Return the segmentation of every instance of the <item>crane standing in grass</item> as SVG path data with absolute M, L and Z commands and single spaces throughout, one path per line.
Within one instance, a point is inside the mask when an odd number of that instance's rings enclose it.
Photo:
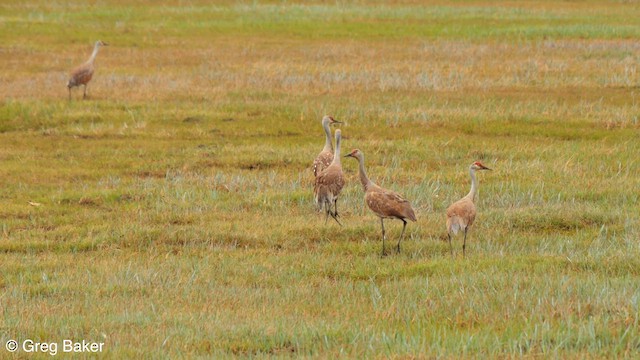
M 336 120 L 331 116 L 327 115 L 322 118 L 322 124 L 325 134 L 325 144 L 323 149 L 318 155 L 314 161 L 313 165 L 313 169 L 314 177 L 316 177 L 326 168 L 330 165 L 333 159 L 333 153 L 332 138 L 331 134 L 330 125 L 335 124 L 340 124 L 341 122 Z
M 469 168 L 472 183 L 470 192 L 466 196 L 449 206 L 446 211 L 447 220 L 446 223 L 451 256 L 453 256 L 453 250 L 451 242 L 452 233 L 455 235 L 460 230 L 464 231 L 463 253 L 463 257 L 465 256 L 466 240 L 468 230 L 472 226 L 476 216 L 476 208 L 474 202 L 478 187 L 478 183 L 476 177 L 475 172 L 481 170 L 491 170 L 478 161 L 475 161 Z
M 91 56 L 88 61 L 73 70 L 70 74 L 70 78 L 68 81 L 67 85 L 69 93 L 69 100 L 71 100 L 71 89 L 78 86 L 83 85 L 84 89 L 83 99 L 87 98 L 86 97 L 87 84 L 92 78 L 94 71 L 94 62 L 100 47 L 103 46 L 107 46 L 108 44 L 100 40 L 98 40 L 95 44 L 93 52 Z
M 359 161 L 359 177 L 365 191 L 365 201 L 369 208 L 380 218 L 382 230 L 382 256 L 386 256 L 385 247 L 385 238 L 384 219 L 400 219 L 403 223 L 403 227 L 401 235 L 397 245 L 397 252 L 400 253 L 400 244 L 403 238 L 407 223 L 406 219 L 413 221 L 417 221 L 414 211 L 411 206 L 410 202 L 405 199 L 399 194 L 381 187 L 372 182 L 367 176 L 364 166 L 364 155 L 360 150 L 355 149 L 344 157 L 353 157 Z
M 332 162 L 328 167 L 318 174 L 315 180 L 314 191 L 315 201 L 321 211 L 324 207 L 326 214 L 325 225 L 330 215 L 340 226 L 342 224 L 338 221 L 337 204 L 338 197 L 345 183 L 341 166 L 340 153 L 341 132 L 338 128 L 335 133 L 336 145 L 335 151 Z M 333 204 L 333 212 L 331 209 Z

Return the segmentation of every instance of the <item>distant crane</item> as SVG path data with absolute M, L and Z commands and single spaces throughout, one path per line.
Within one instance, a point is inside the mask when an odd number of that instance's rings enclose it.
M 84 89 L 83 99 L 87 98 L 86 97 L 86 91 L 88 82 L 91 80 L 94 72 L 94 61 L 96 57 L 101 46 L 108 46 L 108 44 L 100 40 L 98 40 L 95 44 L 93 52 L 91 56 L 88 61 L 74 69 L 70 74 L 70 78 L 68 81 L 67 85 L 69 92 L 69 100 L 71 100 L 71 89 L 78 86 L 83 85 Z
M 330 165 L 333 159 L 333 153 L 332 138 L 330 129 L 330 125 L 335 124 L 340 124 L 341 122 L 336 120 L 331 116 L 325 115 L 322 120 L 322 126 L 326 135 L 325 140 L 325 144 L 323 149 L 318 155 L 314 161 L 313 165 L 313 169 L 314 177 L 316 177 L 326 168 Z
M 493 170 L 483 165 L 481 162 L 477 161 L 469 166 L 470 175 L 472 183 L 470 192 L 466 196 L 449 206 L 446 211 L 447 218 L 446 223 L 451 254 L 453 257 L 453 250 L 451 242 L 451 238 L 452 232 L 455 236 L 459 230 L 464 231 L 463 253 L 463 257 L 465 257 L 466 240 L 468 230 L 472 226 L 476 216 L 476 208 L 474 202 L 478 187 L 478 183 L 476 177 L 475 172 L 481 170 Z
M 326 214 L 325 225 L 330 215 L 340 226 L 341 224 L 338 220 L 337 203 L 338 197 L 345 183 L 341 166 L 340 155 L 340 150 L 341 132 L 338 128 L 335 133 L 336 146 L 334 156 L 332 161 L 328 167 L 318 174 L 315 180 L 314 191 L 315 201 L 320 211 L 324 208 Z M 333 212 L 331 209 L 333 204 Z
M 383 188 L 372 182 L 367 176 L 364 166 L 364 155 L 359 149 L 355 149 L 344 157 L 353 157 L 359 161 L 359 173 L 360 179 L 365 191 L 365 201 L 368 206 L 380 219 L 382 230 L 382 256 L 386 256 L 385 247 L 385 238 L 384 219 L 400 219 L 403 223 L 403 227 L 401 235 L 397 245 L 397 253 L 400 253 L 400 244 L 403 238 L 408 219 L 414 222 L 417 221 L 414 211 L 411 206 L 410 202 L 397 193 Z

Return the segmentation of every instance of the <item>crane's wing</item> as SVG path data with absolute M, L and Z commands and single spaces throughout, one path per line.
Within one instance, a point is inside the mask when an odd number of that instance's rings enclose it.
M 474 203 L 469 198 L 463 198 L 448 207 L 446 212 L 447 218 L 447 229 L 455 234 L 460 230 L 465 230 L 467 227 L 472 225 L 475 219 L 476 211 Z
M 314 161 L 313 166 L 313 172 L 315 177 L 316 177 L 325 169 L 330 165 L 333 159 L 333 155 L 332 153 L 327 151 L 323 151 L 318 155 Z
M 379 216 L 384 217 L 392 217 L 416 221 L 415 214 L 410 204 L 410 202 L 397 193 L 392 191 L 380 188 L 381 189 L 367 192 L 365 199 L 370 209 Z
M 326 201 L 332 202 L 340 193 L 345 183 L 341 167 L 338 165 L 334 165 L 327 168 L 316 177 L 314 187 L 314 192 L 316 203 L 321 206 Z
M 68 84 L 70 86 L 75 86 L 88 83 L 91 79 L 93 74 L 93 67 L 89 66 L 83 65 L 74 70 L 71 74 Z

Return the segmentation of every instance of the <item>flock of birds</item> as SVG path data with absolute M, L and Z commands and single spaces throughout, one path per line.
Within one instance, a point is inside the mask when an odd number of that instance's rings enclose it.
M 335 152 L 333 149 L 330 125 L 342 123 L 327 115 L 322 118 L 322 126 L 325 133 L 325 146 L 316 158 L 313 164 L 313 170 L 315 178 L 314 189 L 315 201 L 320 211 L 325 210 L 325 225 L 330 215 L 341 226 L 337 208 L 338 198 L 345 183 L 340 157 L 341 153 L 341 130 L 335 130 Z M 403 222 L 402 232 L 396 246 L 396 252 L 400 253 L 400 245 L 404 236 L 407 220 L 417 221 L 414 211 L 409 201 L 396 192 L 381 187 L 370 180 L 367 175 L 364 164 L 364 153 L 358 149 L 354 149 L 344 157 L 351 157 L 357 160 L 359 164 L 359 177 L 365 193 L 365 201 L 370 210 L 379 217 L 382 231 L 382 256 L 386 256 L 385 243 L 386 238 L 384 224 L 384 219 L 397 219 Z M 464 232 L 463 253 L 463 258 L 466 254 L 466 244 L 467 234 L 476 217 L 476 208 L 474 202 L 478 187 L 478 183 L 475 173 L 481 170 L 492 170 L 476 160 L 469 168 L 472 183 L 470 192 L 464 197 L 449 206 L 446 211 L 446 225 L 451 256 L 453 256 L 452 235 L 456 235 L 460 231 Z
M 330 215 L 338 224 L 342 225 L 338 219 L 339 215 L 337 208 L 339 196 L 345 183 L 340 157 L 341 130 L 335 130 L 335 152 L 333 147 L 330 126 L 342 123 L 331 116 L 323 116 L 322 125 L 326 137 L 324 147 L 313 163 L 313 172 L 315 177 L 314 190 L 315 201 L 320 211 L 325 210 L 325 225 Z M 403 221 L 403 229 L 395 250 L 400 253 L 400 245 L 403 238 L 408 220 L 417 221 L 414 211 L 409 201 L 396 192 L 383 188 L 373 182 L 368 178 L 364 165 L 364 154 L 360 149 L 355 149 L 345 156 L 356 159 L 359 164 L 359 177 L 365 193 L 365 201 L 370 210 L 379 217 L 382 231 L 382 255 L 386 256 L 384 219 L 397 219 Z M 476 217 L 476 208 L 474 202 L 478 187 L 475 171 L 491 170 L 476 160 L 469 168 L 472 183 L 470 192 L 466 196 L 449 206 L 446 211 L 446 225 L 451 254 L 453 257 L 452 235 L 456 235 L 460 231 L 464 232 L 463 251 L 465 257 L 467 234 Z M 84 86 L 83 99 L 86 98 L 87 86 L 94 74 L 94 62 L 101 46 L 108 46 L 105 42 L 98 40 L 89 59 L 71 72 L 67 85 L 69 92 L 69 100 L 71 100 L 71 88 Z

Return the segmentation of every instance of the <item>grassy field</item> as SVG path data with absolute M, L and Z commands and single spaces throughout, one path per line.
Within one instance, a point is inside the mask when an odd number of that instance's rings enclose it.
M 492 2 L 488 1 L 418 2 L 263 2 L 217 3 L 182 1 L 163 4 L 119 1 L 75 2 L 7 0 L 0 5 L 0 358 L 11 358 L 4 345 L 9 339 L 60 342 L 64 339 L 104 342 L 107 359 L 253 356 L 486 358 L 491 357 L 634 358 L 640 353 L 640 42 L 640 5 L 636 2 Z M 313 210 L 311 163 L 324 144 L 320 120 L 327 113 L 342 121 L 343 147 L 363 150 L 371 179 L 410 198 L 419 221 L 409 224 L 402 254 L 380 258 L 380 221 L 365 207 L 355 160 L 343 160 L 347 183 L 341 198 L 342 228 Z M 469 191 L 468 165 L 479 159 L 495 171 L 480 173 L 479 214 L 463 260 L 460 237 L 455 242 L 456 258 L 450 256 L 444 228 L 444 209 Z M 67 101 L 67 72 L 88 58 L 97 39 L 110 43 L 98 56 L 87 101 L 76 88 L 73 101 Z M 390 220 L 387 227 L 390 247 L 400 234 L 401 223 Z M 49 354 L 16 352 L 13 358 L 50 358 Z

